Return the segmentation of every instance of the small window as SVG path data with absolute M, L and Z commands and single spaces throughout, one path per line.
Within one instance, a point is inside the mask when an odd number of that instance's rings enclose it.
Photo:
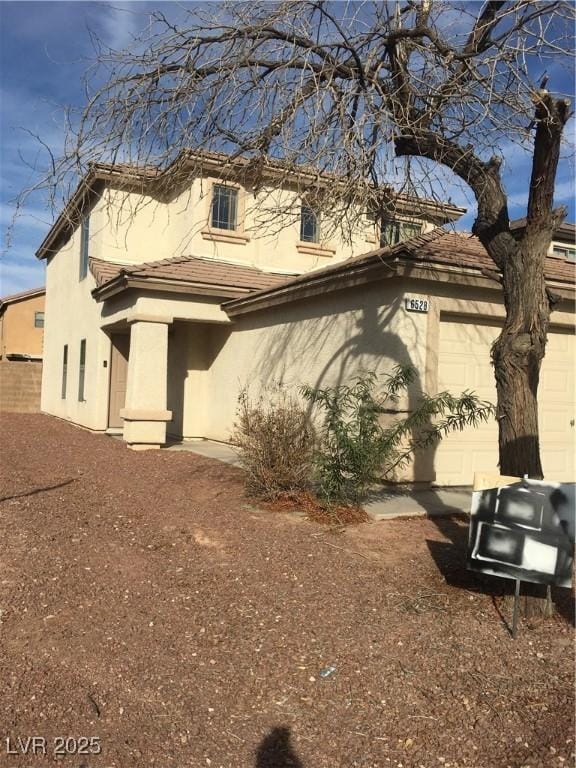
M 35 312 L 34 321 L 34 327 L 39 328 L 44 328 L 44 312 L 37 311 Z
M 394 220 L 384 221 L 381 229 L 380 242 L 380 247 L 391 246 L 421 234 L 422 228 L 421 223 L 409 222 Z
M 554 245 L 553 248 L 553 255 L 564 258 L 575 263 L 576 259 L 576 249 L 573 248 Z
M 81 228 L 80 261 L 80 268 L 79 279 L 82 280 L 86 277 L 88 269 L 89 249 L 89 219 L 87 215 L 82 219 Z
M 237 226 L 238 189 L 222 185 L 216 184 L 213 187 L 213 192 L 211 214 L 211 226 L 216 229 L 235 230 Z
M 314 210 L 306 206 L 301 206 L 300 231 L 300 240 L 304 242 L 319 243 L 319 216 Z
M 79 402 L 84 402 L 85 376 L 86 345 L 86 340 L 82 339 L 80 345 L 80 353 L 79 376 L 78 399 Z
M 66 399 L 67 383 L 68 357 L 68 345 L 64 345 L 63 350 L 62 380 L 61 393 L 61 399 Z

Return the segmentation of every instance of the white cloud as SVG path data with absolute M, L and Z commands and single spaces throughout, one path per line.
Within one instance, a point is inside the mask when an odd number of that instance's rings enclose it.
M 45 269 L 43 263 L 35 259 L 8 259 L 5 257 L 0 260 L 0 296 L 4 296 L 32 288 L 41 286 L 45 284 Z
M 108 4 L 103 7 L 104 12 L 99 17 L 99 22 L 102 29 L 102 39 L 104 43 L 114 50 L 121 50 L 131 47 L 135 37 L 146 25 L 146 15 L 140 10 L 135 10 L 139 5 L 131 2 L 124 3 L 119 2 L 112 5 Z

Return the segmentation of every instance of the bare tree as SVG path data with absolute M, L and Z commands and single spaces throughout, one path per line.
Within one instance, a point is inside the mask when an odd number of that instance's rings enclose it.
M 498 398 L 500 469 L 503 474 L 542 477 L 538 435 L 537 388 L 555 296 L 545 286 L 544 263 L 554 229 L 566 215 L 564 209 L 553 207 L 554 186 L 564 128 L 570 115 L 570 101 L 545 89 L 548 78 L 558 80 L 561 63 L 572 65 L 574 5 L 563 1 L 497 0 L 479 4 L 422 0 L 335 3 L 307 0 L 303 2 L 210 4 L 182 8 L 174 19 L 157 10 L 129 50 L 114 52 L 96 41 L 97 65 L 87 79 L 87 104 L 81 115 L 70 115 L 66 150 L 38 185 L 68 195 L 67 184 L 94 161 L 170 165 L 193 173 L 194 155 L 180 152 L 189 148 L 228 152 L 241 159 L 256 185 L 263 169 L 307 166 L 306 189 L 318 187 L 319 202 L 339 211 L 341 223 L 349 212 L 370 207 L 382 217 L 394 203 L 388 183 L 399 174 L 398 158 L 406 158 L 400 189 L 412 195 L 439 193 L 437 169 L 446 169 L 471 189 L 479 207 L 473 229 L 494 262 L 494 276 L 502 285 L 506 314 L 504 327 L 492 350 Z M 527 196 L 527 224 L 520 236 L 512 234 L 501 168 L 507 149 L 516 145 L 532 148 L 532 174 Z M 320 184 L 328 175 L 338 181 L 332 185 Z

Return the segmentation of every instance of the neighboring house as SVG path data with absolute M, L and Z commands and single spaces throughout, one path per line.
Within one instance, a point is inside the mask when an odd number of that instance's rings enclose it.
M 200 173 L 196 157 L 194 178 L 186 174 L 186 152 L 175 163 L 178 173 L 118 166 L 94 165 L 36 253 L 47 262 L 46 331 L 41 409 L 93 430 L 119 432 L 133 449 L 162 446 L 168 437 L 229 440 L 240 391 L 247 386 L 254 394 L 279 379 L 291 384 L 335 385 L 362 370 L 390 371 L 395 364 L 412 362 L 419 377 L 399 411 L 407 409 L 421 388 L 429 393 L 473 389 L 493 402 L 496 398 L 489 352 L 504 314 L 500 285 L 490 275 L 491 261 L 475 237 L 439 228 L 464 213 L 453 206 L 396 196 L 394 217 L 378 228 L 369 216 L 362 217 L 349 242 L 340 241 L 306 198 L 285 172 L 279 182 L 271 165 L 264 184 L 252 189 L 244 180 L 242 161 L 204 154 Z M 574 225 L 564 225 L 554 246 L 568 251 L 552 253 L 545 264 L 549 283 L 560 299 L 554 314 L 540 388 L 542 445 L 545 474 L 552 479 L 574 479 L 574 338 Z M 447 438 L 437 450 L 420 454 L 401 479 L 452 485 L 471 484 L 473 471 L 497 471 L 496 422 Z M 259 228 L 258 207 L 251 203 L 261 197 L 270 210 L 286 210 L 285 200 L 296 201 L 299 217 L 274 233 Z M 126 204 L 130 204 L 133 216 L 126 221 Z
M 43 287 L 18 293 L 0 299 L 0 360 L 41 360 L 43 348 L 44 320 L 45 291 Z

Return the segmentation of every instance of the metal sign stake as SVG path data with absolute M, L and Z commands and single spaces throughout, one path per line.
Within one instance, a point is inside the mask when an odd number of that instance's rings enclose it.
M 520 579 L 516 579 L 515 588 L 515 592 L 513 608 L 512 629 L 512 638 L 515 639 L 516 638 L 517 628 L 518 612 L 520 592 Z

